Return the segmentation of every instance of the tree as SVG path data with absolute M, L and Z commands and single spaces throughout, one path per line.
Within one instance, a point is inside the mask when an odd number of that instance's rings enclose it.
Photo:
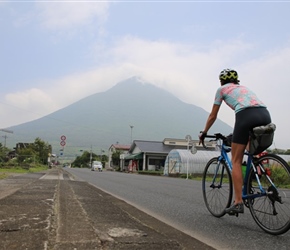
M 37 159 L 40 163 L 45 164 L 45 165 L 48 164 L 48 156 L 51 152 L 51 146 L 47 143 L 43 141 L 39 138 L 36 138 L 34 144 L 33 142 L 32 147 L 33 151 L 35 151 Z
M 112 157 L 112 159 L 113 165 L 118 166 L 119 166 L 120 159 L 120 155 L 124 152 L 121 150 L 117 149 L 113 152 Z
M 108 163 L 108 156 L 106 155 L 101 155 L 100 159 L 101 157 L 101 161 L 103 165 L 104 168 L 107 161 Z
M 20 163 L 24 163 L 22 162 L 28 163 L 37 162 L 46 165 L 48 164 L 48 157 L 51 152 L 51 146 L 47 143 L 43 141 L 39 138 L 36 138 L 34 142 L 34 143 L 27 144 L 27 146 L 22 148 L 18 148 L 16 153 L 17 155 L 17 161 Z
M 92 161 L 96 160 L 100 160 L 98 156 L 96 154 L 92 153 L 92 154 L 88 151 L 84 151 L 82 155 L 81 156 L 77 156 L 75 160 L 73 162 L 73 164 L 72 162 L 73 167 L 77 167 L 84 168 L 91 167 L 90 165 L 91 157 L 92 155 Z
M 31 163 L 33 162 L 34 164 L 36 156 L 36 152 L 31 148 L 33 147 L 26 147 L 28 148 L 24 148 L 18 149 L 17 154 L 17 162 L 20 163 Z
M 0 162 L 6 162 L 8 160 L 7 155 L 7 154 L 9 151 L 9 149 L 8 148 L 3 146 L 1 142 L 0 145 Z

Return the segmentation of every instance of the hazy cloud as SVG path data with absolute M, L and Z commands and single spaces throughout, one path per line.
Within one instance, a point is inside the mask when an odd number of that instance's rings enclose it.
M 186 44 L 174 44 L 167 41 L 150 41 L 132 37 L 127 37 L 118 40 L 112 48 L 107 48 L 106 56 L 110 57 L 111 61 L 109 65 L 104 65 L 88 71 L 63 77 L 60 79 L 50 80 L 47 88 L 41 93 L 48 96 L 42 100 L 47 100 L 54 99 L 55 106 L 47 105 L 57 109 L 72 103 L 91 94 L 106 90 L 118 82 L 135 75 L 140 76 L 150 82 L 172 93 L 187 103 L 191 103 L 210 110 L 212 104 L 213 96 L 218 86 L 218 75 L 221 69 L 232 66 L 231 60 L 237 56 L 246 52 L 250 52 L 248 44 L 244 44 L 240 41 L 235 41 L 225 44 L 216 44 L 207 51 L 201 52 L 193 46 Z M 266 84 L 269 78 L 268 74 L 261 75 L 257 72 L 265 70 L 268 61 L 274 63 L 275 59 L 271 57 L 267 60 L 263 59 L 251 62 L 249 67 L 246 65 L 235 65 L 241 73 L 243 79 L 251 79 L 250 74 L 254 77 L 259 77 L 259 82 Z M 23 93 L 22 99 L 29 98 L 28 104 L 34 106 L 38 100 L 39 93 L 32 91 Z M 272 65 L 273 69 L 283 67 L 277 60 L 277 65 Z M 21 93 L 16 93 L 19 98 Z M 7 98 L 7 100 L 13 100 L 13 98 Z M 36 98 L 31 97 L 34 93 Z M 51 107 L 49 111 L 54 111 Z M 275 58 L 276 54 L 272 56 Z M 282 54 L 286 53 L 281 51 Z
M 5 102 L 9 107 L 13 109 L 13 112 L 9 111 L 10 122 L 15 122 L 16 124 L 20 121 L 27 120 L 33 120 L 37 118 L 41 117 L 50 113 L 58 108 L 55 104 L 55 100 L 51 94 L 53 93 L 47 93 L 39 89 L 33 88 L 22 92 L 10 93 L 5 96 Z M 1 106 L 0 113 L 9 115 L 5 112 L 7 107 Z
M 45 28 L 53 30 L 76 29 L 81 26 L 92 25 L 94 20 L 98 20 L 98 23 L 103 23 L 107 19 L 109 3 L 105 1 L 97 2 L 85 1 L 81 2 L 71 2 L 37 2 L 37 7 L 39 10 L 38 18 L 41 20 L 41 23 Z

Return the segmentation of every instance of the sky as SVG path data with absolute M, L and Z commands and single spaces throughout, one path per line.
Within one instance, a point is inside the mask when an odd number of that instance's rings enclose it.
M 4 129 L 43 117 L 90 95 L 108 90 L 119 82 L 134 76 L 138 76 L 160 88 L 168 91 L 184 102 L 196 105 L 210 112 L 216 90 L 219 86 L 218 75 L 223 68 L 232 68 L 238 71 L 240 83 L 251 88 L 267 106 L 277 127 L 273 147 L 284 149 L 290 149 L 290 122 L 288 110 L 290 106 L 289 90 L 290 40 L 290 1 L 175 1 L 128 1 L 50 1 L 0 0 L 0 129 Z M 234 112 L 223 103 L 218 117 L 230 125 L 234 125 Z

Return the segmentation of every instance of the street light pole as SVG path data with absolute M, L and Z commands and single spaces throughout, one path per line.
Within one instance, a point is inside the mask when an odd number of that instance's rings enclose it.
M 190 135 L 186 135 L 185 139 L 187 140 L 187 153 L 188 151 L 187 158 L 187 178 L 185 179 L 188 179 L 188 167 L 189 163 L 188 160 L 189 162 L 188 156 L 189 158 L 189 143 L 192 139 Z
M 131 129 L 131 145 L 132 143 L 132 131 L 134 126 L 133 125 L 129 125 Z

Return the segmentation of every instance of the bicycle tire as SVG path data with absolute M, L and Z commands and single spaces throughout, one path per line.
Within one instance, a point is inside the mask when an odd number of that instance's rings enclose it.
M 259 158 L 257 164 L 255 161 L 255 165 L 266 170 L 259 175 L 259 179 L 263 188 L 267 191 L 267 195 L 257 197 L 252 199 L 248 199 L 248 203 L 249 209 L 253 218 L 260 228 L 266 232 L 273 235 L 279 235 L 288 231 L 290 227 L 290 168 L 286 161 L 274 154 L 268 154 Z M 261 192 L 258 186 L 258 182 L 255 176 L 253 168 L 251 168 L 247 182 L 247 195 L 262 193 Z M 268 175 L 276 187 L 273 187 L 267 177 Z
M 225 162 L 223 161 L 218 162 L 218 157 L 210 159 L 206 166 L 203 173 L 202 184 L 202 189 L 204 201 L 207 208 L 212 215 L 216 217 L 221 217 L 225 215 L 225 209 L 231 204 L 233 191 L 232 180 L 231 174 L 229 169 Z M 214 173 L 218 173 L 217 174 L 214 181 Z

